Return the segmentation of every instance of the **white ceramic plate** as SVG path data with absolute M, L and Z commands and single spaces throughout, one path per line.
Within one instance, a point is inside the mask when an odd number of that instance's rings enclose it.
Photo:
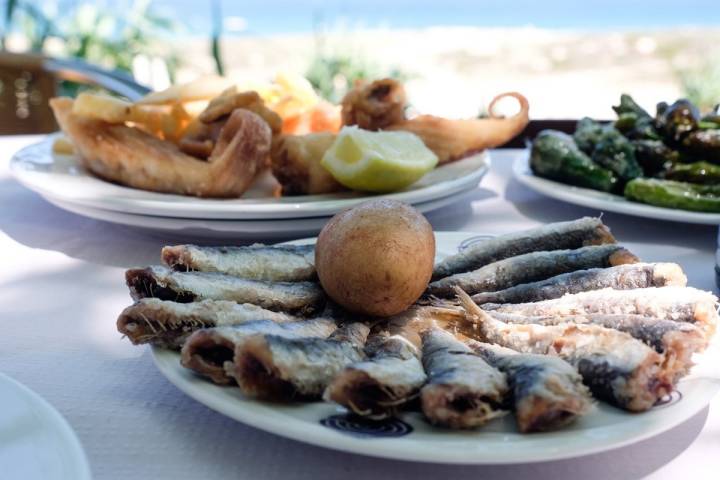
M 259 179 L 243 198 L 226 200 L 208 199 L 143 191 L 114 184 L 95 177 L 82 168 L 76 156 L 59 155 L 52 153 L 52 145 L 55 135 L 51 135 L 41 142 L 25 147 L 14 155 L 10 164 L 10 170 L 21 183 L 44 196 L 86 207 L 136 214 L 181 218 L 239 220 L 273 220 L 291 218 L 328 217 L 367 199 L 368 195 L 355 192 L 332 194 L 273 198 L 274 179 L 268 174 Z M 485 151 L 476 155 L 437 168 L 403 191 L 381 196 L 413 204 L 426 202 L 449 196 L 476 186 L 489 167 L 489 156 Z
M 84 452 L 74 432 L 60 414 L 48 403 L 26 387 L 0 373 L 0 477 L 8 479 L 41 480 L 90 480 L 91 476 L 89 466 Z
M 227 416 L 257 428 L 306 443 L 349 452 L 396 459 L 457 464 L 506 464 L 535 462 L 570 458 L 609 450 L 640 441 L 668 430 L 692 417 L 709 403 L 720 387 L 720 383 L 703 371 L 703 366 L 715 366 L 720 358 L 716 340 L 691 375 L 681 381 L 677 391 L 663 404 L 641 414 L 632 414 L 602 404 L 594 411 L 568 427 L 555 432 L 525 435 L 517 433 L 512 415 L 496 420 L 475 431 L 455 431 L 431 427 L 416 413 L 405 414 L 402 419 L 374 424 L 362 424 L 345 417 L 343 409 L 335 405 L 321 402 L 287 405 L 264 403 L 244 398 L 237 388 L 214 385 L 180 366 L 178 353 L 153 347 L 154 360 L 161 372 L 181 390 L 194 399 Z M 442 257 L 488 237 L 482 235 L 460 232 L 436 232 L 438 257 Z M 650 261 L 656 261 L 668 248 L 649 245 L 629 244 L 630 249 Z
M 629 200 L 622 196 L 585 188 L 577 187 L 536 176 L 529 168 L 529 154 L 517 157 L 513 165 L 514 177 L 524 185 L 540 193 L 559 200 L 574 204 L 606 211 L 648 218 L 688 223 L 716 225 L 720 224 L 720 213 L 706 213 L 660 207 L 640 203 Z
M 263 240 L 270 238 L 296 238 L 318 234 L 330 217 L 323 217 L 271 220 L 209 220 L 146 216 L 93 208 L 68 202 L 50 197 L 45 197 L 48 201 L 61 208 L 76 214 L 95 219 L 157 232 L 170 233 L 187 237 L 237 240 L 242 239 L 250 240 L 254 239 Z M 463 195 L 475 189 L 474 185 L 466 190 L 432 201 L 416 204 L 415 208 L 422 212 L 428 212 L 459 201 Z

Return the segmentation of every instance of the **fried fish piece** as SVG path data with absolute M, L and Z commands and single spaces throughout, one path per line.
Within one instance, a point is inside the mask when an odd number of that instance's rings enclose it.
M 391 78 L 376 80 L 369 84 L 360 84 L 347 93 L 341 103 L 342 107 L 341 114 L 343 125 L 356 125 L 362 129 L 375 131 L 387 128 L 405 121 L 405 109 L 407 105 L 406 93 L 402 84 Z
M 220 198 L 239 197 L 247 190 L 265 164 L 271 145 L 271 129 L 261 117 L 247 110 L 235 109 L 221 130 L 218 140 L 207 162 L 185 154 L 173 143 L 159 139 L 139 129 L 123 125 L 113 125 L 100 121 L 83 118 L 72 113 L 73 100 L 61 97 L 52 99 L 50 103 L 60 127 L 76 147 L 84 167 L 101 178 L 135 188 L 157 192 Z
M 431 423 L 452 428 L 473 428 L 484 424 L 490 420 L 506 413 L 501 407 L 508 388 L 505 374 L 493 367 L 450 333 L 439 328 L 431 328 L 422 333 L 422 362 L 429 381 L 421 390 L 420 396 L 423 413 Z
M 336 375 L 325 391 L 324 398 L 342 405 L 355 414 L 374 419 L 382 419 L 393 415 L 411 400 L 418 396 L 419 390 L 425 382 L 426 377 L 421 361 L 421 345 L 420 332 L 431 326 L 452 324 L 456 317 L 456 312 L 429 307 L 413 306 L 404 312 L 388 319 L 385 323 L 378 325 L 368 341 L 365 349 L 368 359 L 348 366 Z
M 444 277 L 477 269 L 490 263 L 530 252 L 580 248 L 585 246 L 607 244 L 616 242 L 608 227 L 603 224 L 600 218 L 584 217 L 576 220 L 564 222 L 558 222 L 527 230 L 497 236 L 473 245 L 456 254 L 446 257 L 435 266 L 433 274 L 433 281 Z
M 508 258 L 491 263 L 474 271 L 452 275 L 433 282 L 428 287 L 428 292 L 437 296 L 446 297 L 454 295 L 454 287 L 460 287 L 469 294 L 475 294 L 481 292 L 502 290 L 519 284 L 541 280 L 560 274 L 590 268 L 605 267 L 638 262 L 638 258 L 623 247 L 615 243 L 605 245 L 594 245 L 572 250 L 560 250 L 533 252 Z
M 324 303 L 325 297 L 323 290 L 316 282 L 279 282 L 245 279 L 217 272 L 177 272 L 162 266 L 149 266 L 151 267 L 130 269 L 126 271 L 126 281 L 133 299 L 152 297 L 186 303 L 205 299 L 234 301 L 238 303 L 250 303 L 271 310 L 289 313 L 310 314 Z
M 717 311 L 717 297 L 710 292 L 703 291 L 690 287 L 665 286 L 626 290 L 616 290 L 609 288 L 565 295 L 559 298 L 527 303 L 511 304 L 483 304 L 482 309 L 529 316 L 556 316 L 602 314 L 626 314 L 639 315 L 695 324 L 702 329 L 708 339 L 714 332 L 720 318 Z
M 335 133 L 325 132 L 318 132 L 305 135 L 281 135 L 273 144 L 271 159 L 271 165 L 272 173 L 281 185 L 283 195 L 297 195 L 333 193 L 346 190 L 321 164 L 324 153 L 329 149 L 336 137 Z
M 420 137 L 427 147 L 437 155 L 440 164 L 447 163 L 486 149 L 497 147 L 509 141 L 521 133 L 529 121 L 529 103 L 524 96 L 516 92 L 509 92 L 498 95 L 494 98 L 489 107 L 490 117 L 477 119 L 450 119 L 429 115 L 421 115 L 417 117 L 387 126 L 385 130 L 401 130 L 413 133 Z M 520 111 L 512 117 L 507 118 L 495 116 L 493 112 L 494 105 L 503 97 L 512 97 L 517 99 L 520 104 Z
M 232 367 L 226 365 L 226 372 L 234 377 L 243 394 L 252 397 L 278 401 L 290 401 L 296 399 L 313 399 L 319 397 L 336 374 L 347 365 L 361 361 L 365 358 L 363 348 L 369 332 L 369 326 L 360 322 L 353 322 L 337 329 L 326 338 L 314 337 L 299 338 L 269 334 L 256 334 L 240 340 L 236 346 Z
M 119 332 L 126 336 L 135 345 L 148 343 L 157 346 L 175 349 L 181 348 L 188 336 L 198 329 L 220 326 L 236 325 L 257 320 L 268 320 L 278 323 L 284 323 L 303 319 L 284 313 L 267 310 L 253 304 L 219 300 L 205 300 L 188 303 L 182 303 L 154 298 L 142 298 L 123 310 L 117 320 L 116 325 Z
M 680 266 L 674 263 L 637 263 L 633 264 L 625 264 L 607 268 L 594 268 L 561 274 L 544 280 L 516 285 L 507 289 L 490 292 L 483 292 L 473 295 L 473 299 L 477 304 L 492 303 L 518 303 L 533 302 L 562 297 L 563 295 L 607 288 L 622 290 L 651 287 L 674 286 L 686 286 L 687 279 Z
M 506 374 L 510 388 L 508 396 L 513 408 L 519 430 L 524 433 L 554 430 L 570 423 L 578 417 L 587 413 L 592 409 L 593 403 L 589 390 L 582 382 L 582 378 L 572 366 L 560 358 L 546 355 L 520 353 L 507 348 L 470 339 L 465 342 L 476 353 L 485 359 L 488 363 Z
M 164 246 L 161 252 L 161 257 L 164 264 L 177 271 L 196 271 L 219 272 L 250 279 L 273 281 L 308 281 L 317 278 L 314 263 L 314 245 L 270 245 L 256 244 L 248 246 L 232 247 L 210 247 L 189 245 Z
M 324 339 L 336 330 L 337 326 L 334 320 L 325 318 L 318 318 L 295 322 L 278 323 L 271 320 L 259 320 L 247 322 L 237 325 L 206 328 L 195 331 L 184 344 L 181 351 L 181 365 L 211 379 L 214 383 L 223 384 L 233 383 L 234 377 L 227 372 L 232 372 L 235 348 L 246 337 L 257 334 L 272 335 L 276 338 L 280 337 L 297 338 L 308 338 L 315 337 Z
M 457 293 L 468 315 L 468 319 L 478 325 L 481 340 L 513 349 L 518 352 L 558 356 L 571 364 L 576 368 L 595 397 L 625 410 L 637 412 L 648 410 L 662 397 L 673 390 L 672 379 L 663 368 L 664 356 L 627 333 L 596 325 L 576 324 L 545 325 L 533 324 L 510 324 L 497 320 L 479 308 L 465 292 L 458 288 Z

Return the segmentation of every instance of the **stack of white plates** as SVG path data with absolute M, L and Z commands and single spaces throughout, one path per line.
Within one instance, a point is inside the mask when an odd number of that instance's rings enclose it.
M 195 236 L 245 238 L 263 238 L 315 235 L 332 215 L 370 198 L 367 194 L 352 192 L 334 194 L 285 197 L 272 197 L 276 185 L 270 173 L 263 177 L 240 199 L 205 199 L 143 191 L 114 184 L 97 178 L 83 169 L 77 157 L 55 154 L 52 150 L 53 135 L 43 141 L 25 148 L 16 153 L 11 162 L 11 171 L 20 182 L 60 208 L 91 218 L 130 226 Z M 480 180 L 489 168 L 489 156 L 484 152 L 439 167 L 405 190 L 381 196 L 402 201 L 413 205 L 422 212 L 428 212 L 456 201 L 465 193 L 476 188 Z

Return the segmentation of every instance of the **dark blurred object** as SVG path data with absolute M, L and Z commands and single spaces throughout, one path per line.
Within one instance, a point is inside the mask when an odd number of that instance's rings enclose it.
M 576 128 L 578 120 L 574 119 L 562 120 L 531 120 L 523 131 L 514 138 L 499 148 L 526 148 L 532 140 L 538 135 L 540 131 L 548 129 L 560 131 L 572 135 Z
M 149 89 L 137 83 L 126 73 L 108 71 L 75 59 L 53 59 L 31 54 L 17 54 L 0 51 L 0 134 L 25 134 L 48 133 L 57 130 L 57 125 L 48 104 L 49 99 L 60 94 L 60 83 L 65 82 L 102 88 L 114 94 L 135 100 L 143 96 Z

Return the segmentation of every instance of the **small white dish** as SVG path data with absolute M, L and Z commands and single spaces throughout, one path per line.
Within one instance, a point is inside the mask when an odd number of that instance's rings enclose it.
M 595 208 L 603 211 L 619 213 L 647 218 L 687 223 L 701 224 L 720 225 L 720 213 L 707 213 L 653 206 L 629 200 L 622 196 L 585 188 L 565 184 L 537 176 L 532 172 L 529 163 L 529 151 L 527 155 L 519 156 L 512 165 L 515 178 L 522 184 L 535 191 L 555 199 L 586 207 Z
M 10 171 L 26 187 L 46 197 L 80 206 L 133 214 L 178 218 L 191 218 L 207 220 L 270 220 L 317 217 L 328 217 L 370 198 L 391 198 L 415 205 L 443 198 L 476 186 L 489 169 L 489 155 L 484 152 L 436 168 L 404 191 L 384 195 L 372 196 L 356 192 L 346 192 L 337 194 L 273 197 L 274 181 L 269 174 L 261 177 L 241 199 L 204 199 L 193 197 L 151 192 L 122 186 L 99 179 L 82 168 L 77 157 L 70 155 L 59 155 L 52 152 L 52 144 L 57 135 L 50 135 L 45 140 L 22 149 L 14 155 L 10 163 Z
M 0 374 L 0 452 L 0 477 L 10 479 L 37 480 L 91 480 L 90 469 L 83 449 L 75 434 L 64 418 L 48 403 L 31 390 L 6 375 Z
M 343 408 L 324 402 L 289 404 L 266 403 L 245 398 L 236 387 L 223 387 L 213 384 L 181 366 L 178 353 L 160 348 L 152 348 L 155 364 L 166 378 L 190 397 L 229 417 L 259 429 L 307 443 L 333 449 L 372 456 L 403 460 L 458 464 L 516 464 L 564 459 L 602 452 L 638 442 L 671 429 L 689 419 L 707 406 L 720 388 L 720 383 L 704 370 L 714 368 L 720 358 L 717 337 L 690 375 L 681 381 L 676 392 L 659 405 L 644 413 L 630 413 L 600 403 L 595 410 L 567 427 L 554 432 L 526 434 L 518 433 L 511 415 L 492 421 L 478 430 L 456 431 L 432 427 L 417 413 L 408 413 L 395 420 L 375 423 L 361 422 L 346 416 Z M 437 253 L 440 258 L 489 237 L 467 232 L 436 232 Z M 654 260 L 665 255 L 673 258 L 667 247 L 636 244 L 627 246 L 647 260 Z M 305 239 L 294 243 L 309 243 L 315 240 Z M 682 253 L 684 249 L 677 247 L 674 253 Z

